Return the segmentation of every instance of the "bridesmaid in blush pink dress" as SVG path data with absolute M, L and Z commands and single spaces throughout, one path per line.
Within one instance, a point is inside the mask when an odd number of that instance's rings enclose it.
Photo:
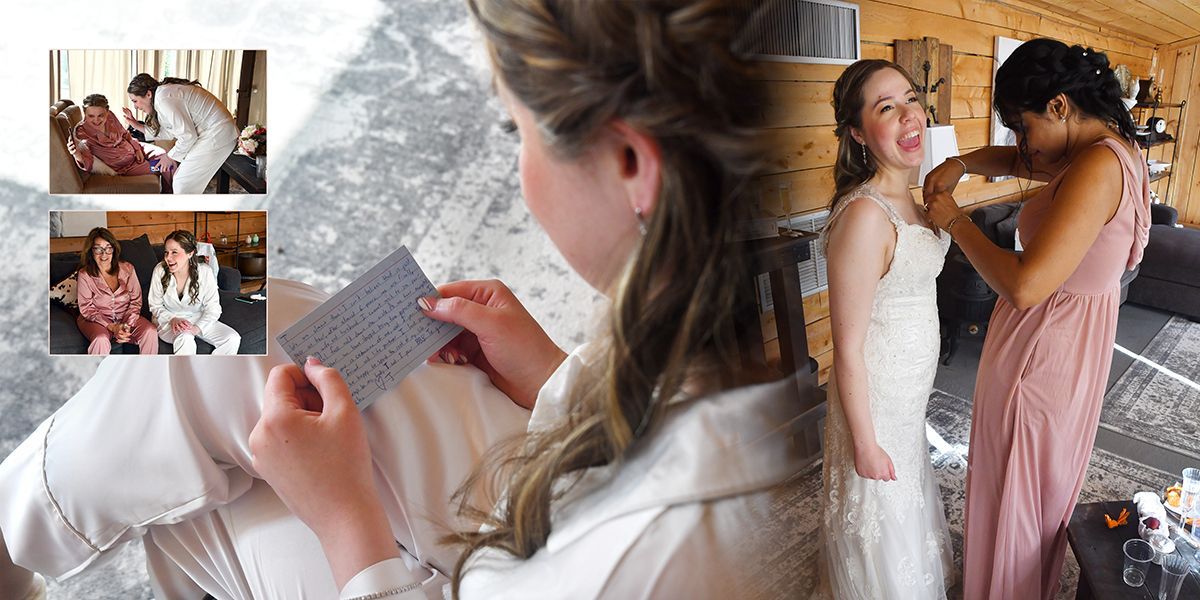
M 1040 38 L 1021 45 L 997 73 L 995 102 L 997 111 L 1017 134 L 1018 147 L 988 147 L 946 162 L 927 178 L 925 199 L 932 221 L 950 232 L 990 286 L 1000 295 L 989 325 L 976 383 L 970 444 L 964 538 L 964 599 L 971 600 L 1055 598 L 1067 544 L 1066 529 L 1081 488 L 1093 446 L 1115 340 L 1122 274 L 1139 263 L 1148 234 L 1149 187 L 1146 164 L 1134 148 L 1134 128 L 1104 54 Z M 1023 254 L 995 246 L 959 209 L 949 192 L 964 171 L 989 175 L 1016 174 L 1049 182 L 1021 209 L 1018 223 Z

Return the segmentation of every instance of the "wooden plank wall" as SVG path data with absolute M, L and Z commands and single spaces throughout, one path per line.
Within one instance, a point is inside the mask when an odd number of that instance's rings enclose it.
M 1181 222 L 1194 226 L 1200 226 L 1200 194 L 1194 191 L 1200 183 L 1200 163 L 1197 159 L 1200 123 L 1200 116 L 1194 113 L 1200 106 L 1200 60 L 1197 60 L 1198 44 L 1193 40 L 1189 45 L 1160 47 L 1158 51 L 1158 68 L 1164 72 L 1164 86 L 1163 101 L 1170 103 L 1188 102 L 1175 144 L 1179 146 L 1171 168 L 1172 173 L 1169 192 L 1166 179 L 1156 182 L 1154 188 L 1164 202 L 1176 208 Z M 1151 158 L 1172 162 L 1173 143 L 1151 149 Z M 1163 110 L 1158 115 L 1167 118 L 1167 132 L 1175 132 L 1180 110 Z
M 1040 7 L 1018 0 L 1001 2 L 977 0 L 859 0 L 863 58 L 894 59 L 894 40 L 935 37 L 954 48 L 952 120 L 962 154 L 987 144 L 990 136 L 990 108 L 994 37 L 1001 36 L 1024 40 L 1050 36 L 1068 43 L 1087 45 L 1108 53 L 1112 64 L 1126 63 L 1134 73 L 1149 75 L 1154 49 L 1144 43 L 1055 15 L 1045 15 Z M 768 84 L 768 105 L 762 115 L 774 150 L 770 158 L 770 173 L 761 181 L 765 208 L 780 216 L 802 214 L 825 208 L 833 192 L 832 168 L 837 148 L 833 132 L 832 87 L 844 66 L 762 62 L 757 75 Z M 973 176 L 958 187 L 956 196 L 961 206 L 973 206 L 1020 199 L 1042 185 L 1019 179 L 989 184 L 984 177 Z M 821 383 L 825 382 L 833 359 L 826 293 L 811 296 L 804 306 L 811 354 L 819 362 Z M 764 339 L 768 340 L 768 356 L 778 356 L 773 314 L 763 317 Z M 920 188 L 912 190 L 917 201 L 921 200 Z M 1196 206 L 1200 213 L 1200 194 Z
M 154 212 L 108 211 L 107 216 L 107 226 L 119 240 L 135 238 L 143 234 L 147 234 L 152 245 L 161 244 L 166 235 L 175 230 L 182 229 L 191 231 L 199 237 L 206 231 L 217 241 L 223 233 L 229 237 L 231 244 L 239 228 L 237 212 L 219 213 L 208 213 L 207 229 L 205 225 L 206 214 L 188 211 Z M 261 238 L 266 236 L 266 211 L 249 211 L 241 213 L 240 231 L 242 240 L 248 235 L 257 233 Z M 83 247 L 84 237 L 51 238 L 50 252 L 78 251 Z

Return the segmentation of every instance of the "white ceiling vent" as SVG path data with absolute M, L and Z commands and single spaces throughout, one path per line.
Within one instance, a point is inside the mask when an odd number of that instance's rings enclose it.
M 834 64 L 850 64 L 860 59 L 859 5 L 833 0 L 779 0 L 771 3 L 769 9 L 759 21 L 752 45 L 757 59 L 785 62 Z

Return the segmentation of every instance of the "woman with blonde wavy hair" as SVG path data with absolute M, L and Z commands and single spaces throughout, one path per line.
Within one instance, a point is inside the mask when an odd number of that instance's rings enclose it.
M 183 359 L 138 379 L 116 363 L 98 373 L 139 389 L 103 396 L 81 392 L 0 466 L 0 489 L 30 489 L 0 496 L 0 526 L 15 562 L 57 576 L 76 572 L 120 541 L 143 535 L 156 587 L 170 598 L 208 593 L 220 598 L 444 598 L 713 598 L 797 596 L 792 573 L 762 574 L 778 511 L 777 487 L 801 468 L 788 425 L 799 413 L 795 380 L 741 367 L 736 332 L 758 324 L 746 258 L 733 240 L 739 200 L 761 165 L 760 140 L 752 128 L 741 33 L 749 16 L 734 3 L 709 0 L 662 0 L 631 3 L 536 0 L 468 0 L 492 58 L 496 88 L 521 139 L 519 171 L 527 206 L 577 273 L 612 300 L 605 324 L 592 342 L 569 354 L 560 351 L 504 284 L 494 281 L 454 281 L 418 303 L 430 318 L 462 324 L 464 333 L 360 415 L 340 374 L 311 359 L 297 367 L 275 346 L 268 357 L 212 365 Z M 94 438 L 96 404 L 106 412 L 130 412 L 147 421 L 155 457 L 134 456 L 118 467 L 92 452 L 66 452 L 63 430 L 82 448 L 115 444 Z M 285 329 L 327 297 L 309 286 L 272 281 L 272 330 Z M 139 501 L 110 506 L 95 498 L 96 481 L 127 481 L 166 461 L 173 474 L 137 487 Z M 41 456 L 52 456 L 49 488 L 62 511 L 43 504 Z M 173 398 L 134 410 L 121 396 Z

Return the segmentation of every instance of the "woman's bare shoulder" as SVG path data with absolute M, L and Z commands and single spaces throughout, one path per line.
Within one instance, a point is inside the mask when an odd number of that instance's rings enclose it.
M 847 195 L 840 201 L 844 204 L 836 208 L 834 217 L 829 224 L 827 233 L 830 237 L 829 245 L 851 241 L 857 244 L 874 239 L 883 241 L 888 239 L 885 234 L 893 229 L 889 217 L 882 206 L 877 205 L 879 201 L 865 193 Z

